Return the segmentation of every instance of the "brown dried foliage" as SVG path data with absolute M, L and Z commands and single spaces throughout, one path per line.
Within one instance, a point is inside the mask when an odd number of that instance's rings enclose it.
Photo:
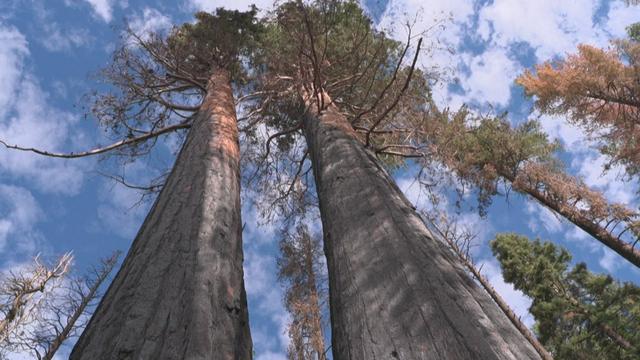
M 634 264 L 640 267 L 640 249 L 635 248 L 640 238 L 640 214 L 622 204 L 610 204 L 602 193 L 589 188 L 583 181 L 566 173 L 554 155 L 558 145 L 550 142 L 535 122 L 527 122 L 512 128 L 506 120 L 493 118 L 470 119 L 467 112 L 463 110 L 449 119 L 449 115 L 440 114 L 427 133 L 431 143 L 434 157 L 456 173 L 462 182 L 475 186 L 478 190 L 481 214 L 502 186 L 532 197 L 540 203 L 571 222 Z
M 326 303 L 325 278 L 321 260 L 323 256 L 319 238 L 311 235 L 306 227 L 301 224 L 294 234 L 285 234 L 280 241 L 281 256 L 278 260 L 279 278 L 285 289 L 285 305 L 292 318 L 289 328 L 289 335 L 291 342 L 288 352 L 289 359 L 296 360 L 326 359 L 326 352 L 324 340 L 322 308 Z
M 567 115 L 570 122 L 580 126 L 597 142 L 601 151 L 610 157 L 609 165 L 620 164 L 625 166 L 629 175 L 637 175 L 640 170 L 640 43 L 630 40 L 617 40 L 610 49 L 601 49 L 586 45 L 578 45 L 578 53 L 568 55 L 565 59 L 558 61 L 548 61 L 535 67 L 535 72 L 527 71 L 517 79 L 517 83 L 523 86 L 527 95 L 536 96 L 535 105 L 544 114 Z

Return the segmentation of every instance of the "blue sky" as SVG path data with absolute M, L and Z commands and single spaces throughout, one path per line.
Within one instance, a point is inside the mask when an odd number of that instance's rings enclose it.
M 180 0 L 174 1 L 105 0 L 3 0 L 0 4 L 0 138 L 9 142 L 48 150 L 67 151 L 86 149 L 110 142 L 92 118 L 84 116 L 83 96 L 91 90 L 105 88 L 92 76 L 109 61 L 125 17 L 133 28 L 142 31 L 166 29 L 172 24 L 189 21 L 194 10 L 211 10 L 220 6 L 245 9 L 254 1 Z M 439 39 L 439 47 L 421 59 L 423 67 L 437 67 L 446 73 L 448 80 L 435 87 L 435 96 L 439 104 L 456 108 L 464 103 L 483 109 L 508 110 L 510 120 L 516 124 L 533 115 L 531 103 L 513 83 L 514 78 L 532 64 L 573 51 L 579 42 L 605 47 L 611 38 L 624 36 L 624 26 L 640 20 L 640 7 L 626 7 L 623 1 L 585 0 L 563 1 L 544 0 L 534 1 L 498 0 L 488 1 L 445 0 L 363 0 L 379 26 L 404 39 L 403 22 L 415 20 L 414 32 L 426 30 L 438 20 L 445 20 L 446 28 L 429 31 L 430 39 Z M 115 249 L 127 250 L 148 208 L 148 202 L 136 207 L 138 194 L 98 174 L 112 165 L 91 159 L 68 161 L 44 158 L 0 149 L 0 269 L 6 270 L 27 262 L 38 252 L 51 256 L 73 250 L 76 257 L 76 269 L 83 270 Z M 496 198 L 487 219 L 481 219 L 473 212 L 461 213 L 462 222 L 479 232 L 479 245 L 475 254 L 477 261 L 484 264 L 483 271 L 517 311 L 531 324 L 525 311 L 530 301 L 501 281 L 500 269 L 485 245 L 498 231 L 514 231 L 560 243 L 570 249 L 575 261 L 585 261 L 593 271 L 612 273 L 615 278 L 640 283 L 640 272 L 573 226 L 557 218 L 547 210 L 513 193 L 508 200 Z M 281 292 L 275 278 L 276 225 L 257 227 L 257 211 L 245 205 L 243 215 L 245 223 L 245 278 L 249 299 L 253 338 L 258 359 L 284 359 L 287 318 L 281 302 Z M 579 130 L 566 124 L 562 118 L 543 116 L 539 119 L 551 136 L 560 139 L 565 147 L 564 158 L 570 171 L 584 179 L 587 184 L 604 192 L 608 199 L 637 208 L 636 183 L 623 183 L 617 179 L 618 168 L 601 177 L 603 160 Z M 154 157 L 126 166 L 127 175 L 141 182 L 153 176 L 161 166 L 171 162 L 166 154 L 177 145 L 170 137 Z M 412 201 L 424 205 L 408 169 L 395 174 L 400 186 Z M 269 8 L 271 1 L 255 1 L 260 8 Z

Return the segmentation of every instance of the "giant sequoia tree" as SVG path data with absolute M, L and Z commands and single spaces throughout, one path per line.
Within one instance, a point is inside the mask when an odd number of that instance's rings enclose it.
M 610 276 L 594 274 L 588 270 L 583 262 L 569 269 L 570 256 L 567 251 L 548 242 L 531 241 L 525 237 L 514 234 L 500 234 L 491 243 L 491 248 L 501 265 L 505 281 L 513 284 L 515 288 L 522 291 L 533 300 L 529 310 L 536 320 L 535 329 L 541 342 L 559 359 L 637 359 L 640 354 L 640 288 L 630 283 L 621 284 L 613 280 Z
M 73 158 L 106 153 L 132 158 L 147 154 L 159 136 L 189 129 L 169 177 L 159 179 L 150 189 L 162 189 L 135 240 L 123 264 L 71 354 L 71 359 L 187 358 L 191 359 L 220 358 L 250 359 L 252 355 L 245 290 L 243 280 L 240 205 L 240 177 L 238 131 L 232 85 L 242 85 L 245 79 L 243 61 L 247 59 L 260 28 L 255 8 L 247 12 L 217 10 L 215 14 L 196 13 L 196 23 L 175 28 L 167 34 L 129 34 L 122 47 L 115 52 L 112 64 L 103 71 L 104 78 L 116 88 L 115 92 L 96 96 L 92 111 L 102 125 L 121 139 L 113 144 L 85 152 L 60 154 L 3 143 L 7 147 L 54 157 Z
M 376 157 L 402 153 L 412 145 L 399 141 L 412 136 L 400 130 L 381 134 L 376 128 L 386 123 L 394 123 L 399 128 L 419 118 L 412 114 L 427 111 L 429 94 L 424 74 L 414 67 L 421 43 L 411 49 L 415 39 L 410 35 L 405 45 L 395 42 L 373 29 L 369 20 L 355 2 L 320 1 L 309 4 L 298 1 L 281 5 L 271 17 L 263 49 L 264 70 L 263 89 L 265 93 L 278 93 L 277 98 L 267 97 L 260 104 L 261 114 L 281 130 L 269 138 L 267 144 L 281 135 L 287 137 L 302 132 L 306 141 L 313 171 L 323 226 L 325 254 L 328 260 L 333 354 L 338 359 L 392 358 L 409 359 L 439 358 L 444 359 L 514 359 L 539 358 L 535 351 L 490 298 L 465 273 L 460 263 L 441 242 L 435 240 Z M 405 65 L 412 50 L 414 55 L 411 65 Z

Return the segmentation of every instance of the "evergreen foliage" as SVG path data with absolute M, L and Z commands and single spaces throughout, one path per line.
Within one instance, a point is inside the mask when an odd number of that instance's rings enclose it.
M 619 283 L 607 275 L 595 274 L 588 270 L 583 262 L 570 267 L 571 256 L 567 250 L 549 242 L 531 241 L 526 237 L 511 233 L 497 235 L 491 243 L 491 248 L 501 265 L 504 279 L 533 300 L 529 310 L 536 320 L 535 330 L 541 342 L 558 359 L 637 359 L 640 355 L 640 288 L 630 283 Z

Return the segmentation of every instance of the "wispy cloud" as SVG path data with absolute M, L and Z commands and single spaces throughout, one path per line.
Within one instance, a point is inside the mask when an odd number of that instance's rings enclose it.
M 276 230 L 275 225 L 259 226 L 259 215 L 254 207 L 245 202 L 242 215 L 245 225 L 243 230 L 244 256 L 244 279 L 252 318 L 251 325 L 252 336 L 258 359 L 284 359 L 289 342 L 287 331 L 290 318 L 283 305 L 283 290 L 278 284 L 276 258 L 279 252 L 278 247 Z
M 0 253 L 9 253 L 15 255 L 30 255 L 35 251 L 37 243 L 42 239 L 42 235 L 36 228 L 37 223 L 42 219 L 44 215 L 38 203 L 29 190 L 21 187 L 0 184 Z
M 143 38 L 147 38 L 152 33 L 164 31 L 169 29 L 172 27 L 173 23 L 170 16 L 164 14 L 158 10 L 150 7 L 145 7 L 142 11 L 142 13 L 135 14 L 128 19 L 130 29 L 136 34 Z
M 29 54 L 27 39 L 16 28 L 0 26 L 0 138 L 7 142 L 27 147 L 35 147 L 52 151 L 58 151 L 66 148 L 72 140 L 81 138 L 81 132 L 75 130 L 74 126 L 79 118 L 75 115 L 58 109 L 50 105 L 47 94 L 40 86 L 36 78 L 24 67 Z M 78 192 L 83 180 L 82 161 L 69 162 L 47 158 L 33 154 L 2 149 L 0 153 L 0 168 L 10 175 L 21 177 L 38 185 L 40 191 L 73 194 Z M 72 132 L 76 133 L 74 137 L 70 136 Z
M 106 22 L 112 21 L 114 0 L 84 0 L 91 6 L 95 15 L 99 18 Z

